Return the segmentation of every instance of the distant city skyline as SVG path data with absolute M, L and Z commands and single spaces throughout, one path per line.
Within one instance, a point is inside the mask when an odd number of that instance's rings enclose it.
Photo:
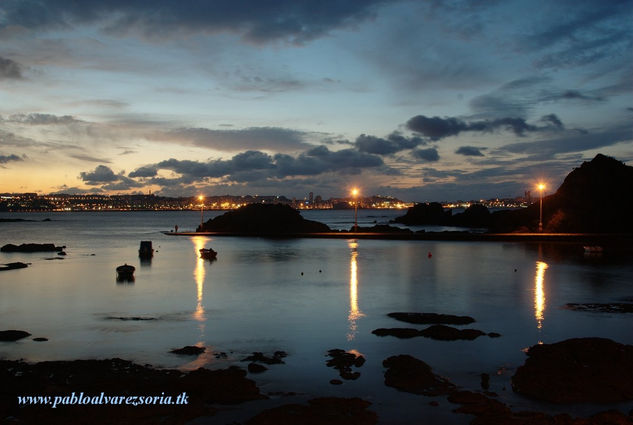
M 543 180 L 552 194 L 571 170 L 602 152 L 632 166 L 633 161 L 633 1 L 533 1 L 335 1 L 281 0 L 270 2 L 112 1 L 4 0 L 0 10 L 0 192 L 67 193 L 155 193 L 162 196 L 277 194 L 301 198 L 314 191 L 324 198 L 345 197 L 354 186 L 364 195 L 384 194 L 408 201 L 507 198 L 519 196 Z

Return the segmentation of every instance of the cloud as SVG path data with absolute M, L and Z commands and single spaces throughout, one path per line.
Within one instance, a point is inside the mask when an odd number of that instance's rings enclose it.
M 9 154 L 11 155 L 0 155 L 0 164 L 5 164 L 12 161 L 23 161 L 23 158 L 14 154 Z
M 78 154 L 69 154 L 70 157 L 84 161 L 90 162 L 94 162 L 111 163 L 111 161 L 102 158 L 98 158 L 90 155 Z
M 410 137 L 406 137 L 396 132 L 392 133 L 385 139 L 369 135 L 362 134 L 358 136 L 354 144 L 359 151 L 372 154 L 385 155 L 389 155 L 403 150 L 412 149 L 424 143 L 423 139 L 416 136 Z
M 198 33 L 213 33 L 222 32 L 237 33 L 246 40 L 255 43 L 264 43 L 283 40 L 298 44 L 324 36 L 334 29 L 350 26 L 373 17 L 376 6 L 385 1 L 373 0 L 352 0 L 343 2 L 335 0 L 324 0 L 317 3 L 310 0 L 279 0 L 272 2 L 262 2 L 258 0 L 234 1 L 222 0 L 210 2 L 174 2 L 170 0 L 104 2 L 100 0 L 85 0 L 81 2 L 70 2 L 63 0 L 36 0 L 25 2 L 18 0 L 5 0 L 0 7 L 5 25 L 17 25 L 32 29 L 61 29 L 77 25 L 99 23 L 108 32 L 119 35 L 135 31 L 148 37 L 157 38 L 175 34 L 186 35 Z
M 119 179 L 109 167 L 102 165 L 98 165 L 93 171 L 87 172 L 80 172 L 80 178 L 87 184 L 92 185 L 96 185 L 113 182 Z
M 19 80 L 24 78 L 22 73 L 23 69 L 22 65 L 10 59 L 0 57 L 0 80 L 5 79 L 15 79 Z
M 416 158 L 428 162 L 437 162 L 440 158 L 437 149 L 433 148 L 426 149 L 417 149 L 412 151 L 412 155 Z
M 508 117 L 491 120 L 484 120 L 467 122 L 461 119 L 449 117 L 445 118 L 435 117 L 427 117 L 423 115 L 418 115 L 413 117 L 407 121 L 406 126 L 409 130 L 425 136 L 435 141 L 448 137 L 457 135 L 463 132 L 494 132 L 500 130 L 509 130 L 518 136 L 522 136 L 526 133 L 552 129 L 552 119 L 560 121 L 554 114 L 546 116 L 549 124 L 545 127 L 540 127 L 527 123 L 525 119 L 519 118 Z
M 244 129 L 223 129 L 215 130 L 204 128 L 181 128 L 152 135 L 151 137 L 160 141 L 183 143 L 189 143 L 201 147 L 230 152 L 240 151 L 246 149 L 267 149 L 281 151 L 293 151 L 303 149 L 311 145 L 305 141 L 311 133 L 276 127 L 252 127 Z
M 466 156 L 484 156 L 481 150 L 487 148 L 481 148 L 470 146 L 463 146 L 458 148 L 454 153 Z
M 128 175 L 130 177 L 136 178 L 140 177 L 141 178 L 154 177 L 158 174 L 158 170 L 157 166 L 150 165 L 148 166 L 139 167 Z
M 11 115 L 7 121 L 17 123 L 32 125 L 64 125 L 78 123 L 84 123 L 82 120 L 78 120 L 71 116 L 59 116 L 50 114 L 34 113 L 28 114 L 17 114 Z

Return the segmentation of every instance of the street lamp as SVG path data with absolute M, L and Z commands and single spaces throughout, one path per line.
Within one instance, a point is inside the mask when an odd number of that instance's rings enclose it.
M 357 231 L 357 216 L 358 202 L 357 197 L 359 193 L 359 191 L 357 188 L 353 188 L 351 192 L 352 195 L 354 199 L 355 214 L 354 215 L 354 231 Z
M 543 224 L 542 220 L 543 212 L 543 192 L 545 188 L 545 184 L 543 183 L 539 183 L 537 187 L 540 193 L 540 204 L 539 225 L 539 232 L 543 232 Z
M 203 216 L 204 202 L 204 197 L 201 195 L 199 195 L 198 198 L 201 203 L 201 222 L 200 229 L 202 232 L 203 224 Z

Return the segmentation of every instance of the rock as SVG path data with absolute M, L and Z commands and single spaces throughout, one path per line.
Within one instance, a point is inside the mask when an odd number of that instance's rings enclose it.
M 0 266 L 0 271 L 11 270 L 16 269 L 27 268 L 28 264 L 20 262 L 11 262 L 13 263 L 9 263 L 2 265 L 4 266 Z
M 277 364 L 281 364 L 286 363 L 281 359 L 288 355 L 283 351 L 276 351 L 272 357 L 268 357 L 261 352 L 254 352 L 249 356 L 241 360 L 242 362 L 246 361 L 263 363 L 268 365 Z
M 119 359 L 101 360 L 52 361 L 31 364 L 20 361 L 0 360 L 0 380 L 2 387 L 0 394 L 0 407 L 3 419 L 12 415 L 19 424 L 64 424 L 77 423 L 79 417 L 82 423 L 97 425 L 113 424 L 113 417 L 116 423 L 125 425 L 176 424 L 188 423 L 194 418 L 213 415 L 217 410 L 212 404 L 234 404 L 252 400 L 265 399 L 253 381 L 246 378 L 246 371 L 235 367 L 217 370 L 198 369 L 187 374 L 178 370 L 156 369 Z M 74 394 L 78 397 L 82 394 L 98 397 L 103 391 L 107 395 L 160 395 L 163 391 L 165 397 L 170 397 L 174 404 L 160 403 L 135 406 L 120 404 L 84 405 L 79 403 L 65 407 L 60 405 L 55 408 L 22 408 L 16 404 L 17 395 L 32 394 L 51 397 Z M 175 404 L 179 395 L 187 394 L 187 405 Z
M 491 332 L 487 334 L 490 338 L 496 338 L 501 337 L 501 334 L 500 334 L 496 332 Z
M 499 401 L 488 398 L 482 394 L 469 391 L 456 391 L 447 398 L 449 402 L 463 405 L 455 411 L 461 413 L 473 414 L 480 417 L 483 416 L 487 418 L 497 418 L 511 415 L 511 410 L 505 405 Z M 503 421 L 497 422 L 493 421 L 489 423 L 503 423 Z
M 481 381 L 481 385 L 482 389 L 487 390 L 489 389 L 490 383 L 490 378 L 489 374 L 485 373 L 483 373 L 480 375 Z
M 332 358 L 326 362 L 326 365 L 339 371 L 339 376 L 345 380 L 354 380 L 360 378 L 360 373 L 352 370 L 352 366 L 361 367 L 365 362 L 365 358 L 360 353 L 354 352 L 347 352 L 341 349 L 333 349 L 328 351 L 328 355 Z
M 388 316 L 397 320 L 414 324 L 444 324 L 463 325 L 475 322 L 474 318 L 467 316 L 459 316 L 446 314 L 428 313 L 395 312 L 387 314 Z
M 611 340 L 602 338 L 575 338 L 552 344 L 533 345 L 527 352 L 528 358 L 523 365 L 518 368 L 512 379 L 513 390 L 518 393 L 530 397 L 555 403 L 607 403 L 633 400 L 633 346 L 620 344 Z
M 252 362 L 248 364 L 247 368 L 249 373 L 253 373 L 255 374 L 264 372 L 269 369 L 262 365 Z
M 48 338 L 42 337 L 35 337 L 37 338 L 33 338 L 33 341 L 39 342 L 43 342 L 48 341 Z
M 410 328 L 380 328 L 372 331 L 372 334 L 379 336 L 394 336 L 398 338 L 405 339 L 421 336 L 421 331 L 416 329 Z
M 449 380 L 433 374 L 430 366 L 424 362 L 409 355 L 399 355 L 390 357 L 383 361 L 383 366 L 388 368 L 385 374 L 385 385 L 407 392 L 429 396 L 434 396 L 448 394 L 455 390 L 455 386 Z
M 366 409 L 372 404 L 359 398 L 343 398 L 329 397 L 309 400 L 308 405 L 296 404 L 285 405 L 263 411 L 244 423 L 248 425 L 331 425 L 375 425 L 378 420 L 377 414 Z
M 22 252 L 26 253 L 41 252 L 48 252 L 61 251 L 66 247 L 58 247 L 51 243 L 38 244 L 36 243 L 30 243 L 26 244 L 22 244 L 18 246 L 13 244 L 7 244 L 1 247 L 0 250 L 2 252 Z
M 181 348 L 172 350 L 169 352 L 171 353 L 183 355 L 198 355 L 202 353 L 206 350 L 205 347 L 191 346 L 186 346 Z
M 157 320 L 157 318 L 156 317 L 136 316 L 108 316 L 104 318 L 106 319 L 104 320 L 111 320 L 132 321 L 146 321 Z
M 452 340 L 473 340 L 482 335 L 487 335 L 483 332 L 476 329 L 459 329 L 443 325 L 433 325 L 419 332 L 421 335 L 427 337 L 437 340 L 443 340 L 447 341 Z
M 564 306 L 564 308 L 575 311 L 603 312 L 612 313 L 633 313 L 633 303 L 611 303 L 607 304 L 593 303 L 569 303 Z
M 434 224 L 443 225 L 449 222 L 452 214 L 451 211 L 445 211 L 440 203 L 434 202 L 430 203 L 419 203 L 407 209 L 406 215 L 395 218 L 394 221 L 400 223 L 408 225 L 421 225 Z
M 312 233 L 331 232 L 330 228 L 322 223 L 304 219 L 298 211 L 287 205 L 279 204 L 249 204 L 236 210 L 225 213 L 208 221 L 196 230 L 199 231 L 222 232 L 252 235 L 272 235 L 300 233 Z
M 3 331 L 0 331 L 0 341 L 10 342 L 19 340 L 29 336 L 31 336 L 31 334 L 25 331 L 17 330 L 7 330 Z
M 61 256 L 65 256 L 68 254 L 64 251 L 60 251 L 56 253 L 58 254 L 57 255 Z

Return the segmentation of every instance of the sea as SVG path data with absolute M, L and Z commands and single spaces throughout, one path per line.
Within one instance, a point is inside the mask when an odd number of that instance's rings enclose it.
M 424 397 L 401 392 L 384 385 L 383 360 L 393 355 L 410 354 L 428 363 L 434 371 L 464 389 L 480 390 L 480 374 L 490 374 L 490 390 L 513 409 L 588 415 L 613 407 L 628 412 L 632 404 L 555 406 L 521 397 L 512 391 L 511 376 L 525 362 L 528 347 L 578 337 L 603 337 L 633 345 L 632 314 L 572 311 L 564 307 L 568 303 L 596 303 L 633 302 L 633 263 L 630 259 L 586 254 L 580 245 L 547 243 L 419 241 L 320 239 L 271 239 L 255 237 L 172 236 L 163 234 L 178 226 L 180 231 L 194 230 L 201 220 L 201 211 L 147 212 L 0 213 L 0 218 L 26 219 L 30 221 L 0 222 L 0 244 L 49 243 L 65 247 L 66 257 L 50 253 L 0 253 L 0 264 L 19 261 L 29 263 L 29 268 L 0 272 L 0 330 L 13 329 L 26 330 L 33 336 L 14 342 L 0 342 L 0 358 L 30 361 L 121 358 L 158 367 L 183 369 L 245 367 L 244 358 L 253 352 L 286 351 L 285 364 L 271 365 L 266 373 L 251 375 L 263 393 L 286 395 L 221 409 L 217 417 L 195 419 L 194 424 L 237 423 L 272 405 L 303 401 L 320 396 L 360 397 L 371 402 L 382 424 L 403 425 L 423 423 L 468 424 L 473 417 L 452 412 L 456 408 L 443 397 Z M 477 321 L 467 327 L 502 334 L 498 338 L 481 337 L 471 341 L 438 341 L 421 337 L 408 339 L 372 335 L 376 328 L 417 327 L 387 317 L 389 312 L 430 312 L 472 316 Z M 358 379 L 334 386 L 329 380 L 340 379 L 336 370 L 326 366 L 328 350 L 337 348 L 361 354 L 366 358 Z M 301 215 L 336 229 L 350 228 L 354 220 L 353 210 L 306 210 Z M 403 211 L 391 210 L 358 210 L 358 225 L 386 224 Z M 125 263 L 136 267 L 134 281 L 118 281 L 115 268 Z M 169 352 L 189 344 L 207 348 L 198 357 L 176 355 Z M 138 258 L 139 243 L 150 240 L 156 252 L 149 262 Z M 198 258 L 200 248 L 214 248 L 218 253 L 215 261 Z M 222 213 L 217 211 L 203 211 L 204 221 Z M 435 226 L 425 228 L 430 231 L 460 230 Z M 45 337 L 49 341 L 35 342 L 33 337 Z M 434 399 L 440 406 L 428 405 Z

